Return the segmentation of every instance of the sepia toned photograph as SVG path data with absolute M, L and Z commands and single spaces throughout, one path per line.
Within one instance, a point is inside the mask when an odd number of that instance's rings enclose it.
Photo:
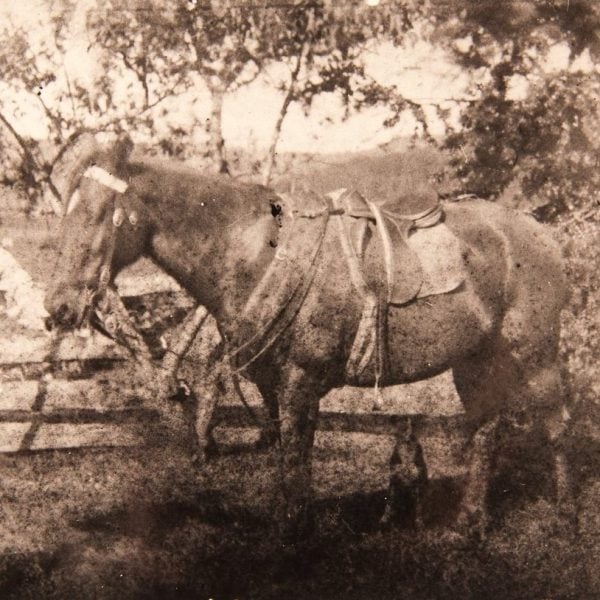
M 600 598 L 600 4 L 599 0 L 5 0 L 0 3 L 0 599 L 6 600 L 595 600 Z

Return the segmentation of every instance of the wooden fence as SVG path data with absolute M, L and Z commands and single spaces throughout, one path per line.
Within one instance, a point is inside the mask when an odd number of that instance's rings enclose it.
M 15 337 L 3 341 L 0 350 L 0 453 L 10 453 L 54 449 L 137 446 L 146 442 L 149 425 L 158 420 L 158 414 L 144 407 L 143 402 L 130 390 L 124 390 L 114 379 L 127 357 L 121 349 L 98 333 L 88 337 L 70 336 L 63 339 L 58 347 L 52 348 L 47 337 Z M 406 385 L 397 395 L 409 396 L 408 401 L 391 401 L 385 410 L 374 411 L 368 402 L 345 401 L 339 393 L 323 402 L 319 422 L 319 431 L 346 432 L 393 435 L 399 420 L 407 418 L 407 413 L 419 413 L 419 408 L 428 403 L 427 390 L 410 394 Z M 446 402 L 442 414 L 437 411 L 412 416 L 418 434 L 423 438 L 447 440 L 449 431 L 460 431 L 461 415 L 456 404 Z M 237 398 L 231 397 L 218 406 L 214 417 L 217 429 L 239 430 L 257 427 L 250 414 Z M 258 419 L 266 418 L 257 392 L 246 386 L 246 395 Z

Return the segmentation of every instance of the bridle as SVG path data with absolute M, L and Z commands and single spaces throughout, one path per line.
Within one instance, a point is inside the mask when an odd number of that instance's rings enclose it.
M 112 217 L 112 226 L 108 249 L 100 268 L 98 283 L 95 290 L 86 285 L 85 291 L 86 297 L 86 305 L 92 306 L 95 300 L 103 297 L 111 279 L 111 267 L 115 252 L 117 233 L 125 219 L 125 210 L 119 199 L 127 190 L 129 186 L 127 182 L 116 177 L 103 168 L 93 165 L 86 169 L 82 176 L 92 180 L 115 192 L 113 197 L 115 205 Z M 67 208 L 66 214 L 71 213 L 79 201 L 79 192 L 75 191 Z M 134 228 L 140 221 L 137 212 L 133 209 L 128 216 L 129 221 Z

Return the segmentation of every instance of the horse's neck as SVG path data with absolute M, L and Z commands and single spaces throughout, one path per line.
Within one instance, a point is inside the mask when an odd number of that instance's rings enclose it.
M 178 218 L 155 219 L 154 230 L 150 246 L 151 256 L 158 265 L 171 275 L 227 328 L 228 322 L 233 325 L 274 256 L 278 232 L 277 224 L 270 212 L 268 203 L 263 201 L 260 210 L 251 206 L 243 207 L 239 203 L 226 207 L 206 204 L 199 209 L 197 203 L 192 211 L 180 207 Z

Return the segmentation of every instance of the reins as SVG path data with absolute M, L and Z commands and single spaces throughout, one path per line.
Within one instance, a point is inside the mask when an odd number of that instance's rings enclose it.
M 264 338 L 277 324 L 281 323 L 264 343 L 260 349 L 256 352 L 244 363 L 231 371 L 231 375 L 236 375 L 244 371 L 261 356 L 268 351 L 288 327 L 292 324 L 303 305 L 313 283 L 317 267 L 317 261 L 326 233 L 328 220 L 333 211 L 325 210 L 315 213 L 309 212 L 296 215 L 292 218 L 314 218 L 323 216 L 326 220 L 322 227 L 322 231 L 311 255 L 307 274 L 295 286 L 290 295 L 270 321 L 250 338 L 240 345 L 234 351 L 226 353 L 226 358 L 231 361 L 244 350 L 256 342 Z M 287 311 L 289 314 L 287 320 L 281 320 Z M 273 260 L 284 260 L 276 255 Z M 291 305 L 292 309 L 288 310 Z

